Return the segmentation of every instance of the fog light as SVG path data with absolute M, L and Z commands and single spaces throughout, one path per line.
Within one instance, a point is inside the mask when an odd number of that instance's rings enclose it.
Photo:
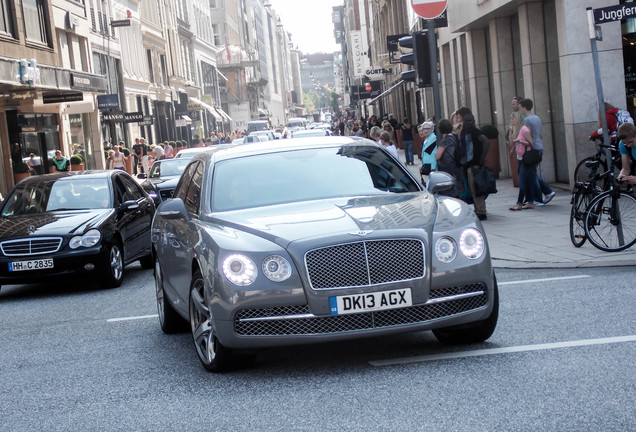
M 95 265 L 91 263 L 86 263 L 88 264 L 85 264 L 84 268 L 86 269 L 84 270 L 90 271 L 94 270 L 95 266 Z

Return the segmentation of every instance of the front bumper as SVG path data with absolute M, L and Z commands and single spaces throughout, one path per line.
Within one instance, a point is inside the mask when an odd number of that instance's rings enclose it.
M 309 343 L 356 338 L 367 336 L 423 330 L 460 325 L 485 319 L 491 313 L 494 294 L 487 283 L 480 282 L 431 290 L 429 300 L 425 303 L 404 308 L 344 315 L 315 315 L 310 312 L 308 305 L 243 309 L 237 312 L 233 321 L 215 320 L 217 334 L 224 344 L 231 348 L 257 348 L 271 346 Z
M 23 284 L 45 282 L 55 279 L 63 279 L 71 277 L 86 277 L 95 274 L 100 271 L 104 262 L 105 262 L 101 242 L 100 245 L 89 248 L 79 248 L 75 250 L 69 250 L 65 249 L 54 254 L 49 255 L 0 257 L 0 284 L 4 285 L 9 284 Z M 9 271 L 9 262 L 39 260 L 41 259 L 53 259 L 54 267 L 47 269 L 30 270 L 20 271 Z M 89 270 L 91 263 L 93 268 Z

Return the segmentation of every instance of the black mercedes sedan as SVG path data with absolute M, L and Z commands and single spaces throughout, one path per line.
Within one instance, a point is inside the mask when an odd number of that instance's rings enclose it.
M 151 168 L 148 177 L 142 182 L 142 187 L 153 199 L 157 206 L 163 201 L 171 197 L 178 181 L 186 166 L 190 162 L 190 158 L 179 158 L 177 159 L 166 159 L 155 161 Z
M 21 284 L 48 281 L 54 278 L 84 277 L 99 281 L 102 287 L 119 287 L 124 279 L 124 266 L 138 259 L 144 268 L 151 268 L 153 264 L 151 253 L 150 224 L 155 210 L 153 201 L 131 176 L 121 170 L 107 171 L 79 171 L 29 177 L 17 184 L 9 194 L 0 207 L 0 284 Z

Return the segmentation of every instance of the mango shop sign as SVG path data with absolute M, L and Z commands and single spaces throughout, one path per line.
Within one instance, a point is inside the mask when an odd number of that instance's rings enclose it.
M 103 113 L 102 118 L 103 122 L 116 123 L 136 123 L 144 121 L 144 117 L 143 113 L 139 112 L 131 112 L 127 113 Z

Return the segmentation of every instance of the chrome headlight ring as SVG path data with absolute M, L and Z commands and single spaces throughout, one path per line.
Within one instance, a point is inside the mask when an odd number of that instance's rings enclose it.
M 468 259 L 475 260 L 480 258 L 483 254 L 485 250 L 485 241 L 483 235 L 476 228 L 467 228 L 460 234 L 459 247 L 462 252 Z

